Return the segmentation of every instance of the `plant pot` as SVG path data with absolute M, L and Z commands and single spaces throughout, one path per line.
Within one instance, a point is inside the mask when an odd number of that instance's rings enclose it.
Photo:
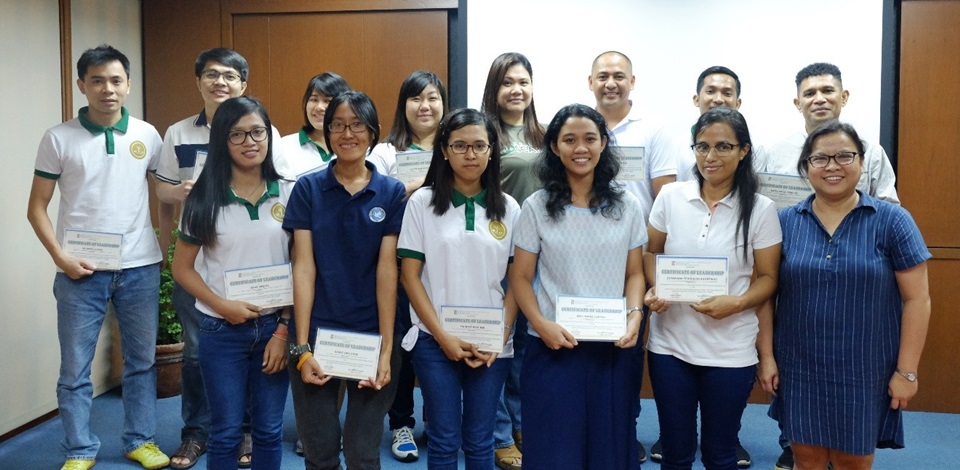
M 157 398 L 167 398 L 179 395 L 181 392 L 181 377 L 184 342 L 160 345 L 156 345 L 156 357 L 155 361 L 157 374 Z

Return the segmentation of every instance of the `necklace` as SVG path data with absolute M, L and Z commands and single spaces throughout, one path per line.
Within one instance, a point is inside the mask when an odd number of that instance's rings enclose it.
M 250 201 L 252 196 L 257 192 L 264 183 L 264 182 L 261 178 L 261 180 L 253 189 L 253 190 L 248 193 L 243 199 Z M 234 188 L 231 184 L 231 189 L 233 190 L 235 194 L 239 194 L 236 188 Z

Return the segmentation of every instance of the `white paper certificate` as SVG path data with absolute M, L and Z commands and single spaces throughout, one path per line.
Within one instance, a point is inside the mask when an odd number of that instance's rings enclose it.
M 626 300 L 622 297 L 613 298 L 603 297 L 583 297 L 558 295 L 556 306 L 556 322 L 570 333 L 579 341 L 617 341 L 626 333 Z
M 656 295 L 660 298 L 668 301 L 687 302 L 698 302 L 709 297 L 728 294 L 728 259 L 724 257 L 695 257 L 656 255 Z
M 423 179 L 426 175 L 429 168 L 432 157 L 432 151 L 409 151 L 396 154 L 398 173 L 398 179 L 405 184 L 412 183 Z
M 476 344 L 479 350 L 485 352 L 502 353 L 504 334 L 504 308 L 487 307 L 441 306 L 439 318 L 443 330 L 468 343 Z
M 63 239 L 62 248 L 69 255 L 93 264 L 95 270 L 102 271 L 121 270 L 121 251 L 123 234 L 65 229 Z
M 197 151 L 196 156 L 194 168 L 192 178 L 194 180 L 198 179 L 205 165 L 207 157 L 207 151 Z
M 760 182 L 759 192 L 773 200 L 777 208 L 780 209 L 793 206 L 807 198 L 813 192 L 806 179 L 799 176 L 767 173 L 758 173 L 759 182 Z
M 621 169 L 616 180 L 625 181 L 640 181 L 645 180 L 647 176 L 645 156 L 645 151 L 644 147 L 617 147 L 622 154 Z
M 317 331 L 314 354 L 324 374 L 347 379 L 362 380 L 376 377 L 378 367 L 381 345 L 381 337 L 377 335 L 319 328 Z
M 263 308 L 288 306 L 293 304 L 293 288 L 291 263 L 234 270 L 224 272 L 225 291 L 227 299 L 243 301 Z

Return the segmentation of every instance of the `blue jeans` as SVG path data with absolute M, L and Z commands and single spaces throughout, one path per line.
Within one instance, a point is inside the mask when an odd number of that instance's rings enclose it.
M 701 460 L 707 470 L 737 468 L 736 452 L 741 418 L 754 383 L 756 369 L 754 365 L 737 368 L 712 367 L 692 365 L 671 355 L 656 354 L 651 352 L 648 356 L 650 375 L 657 407 L 663 451 L 662 470 L 691 469 L 697 450 L 697 413 L 699 404 L 701 420 Z
M 508 447 L 514 444 L 513 432 L 521 432 L 520 375 L 529 335 L 527 331 L 527 322 L 525 316 L 519 312 L 514 327 L 514 356 L 508 369 L 506 378 L 500 398 L 497 405 L 496 422 L 494 430 L 494 447 L 498 449 Z
M 177 314 L 182 326 L 182 337 L 184 342 L 182 372 L 181 397 L 181 413 L 184 425 L 181 431 L 181 440 L 191 439 L 201 442 L 207 442 L 210 423 L 210 413 L 201 372 L 199 358 L 199 328 L 200 320 L 204 315 L 195 307 L 195 298 L 184 289 L 179 283 L 175 283 L 173 291 L 173 303 Z
M 289 381 L 288 375 L 282 370 L 271 375 L 261 372 L 265 347 L 277 326 L 277 316 L 270 314 L 234 326 L 224 320 L 204 315 L 200 322 L 200 363 L 210 409 L 211 421 L 208 444 L 207 469 L 237 469 L 237 457 L 243 436 L 242 426 L 246 408 L 250 410 L 253 447 L 252 460 L 258 469 L 276 470 L 280 468 L 284 409 Z
M 465 469 L 470 470 L 488 470 L 494 468 L 493 433 L 496 406 L 511 359 L 496 360 L 491 367 L 471 368 L 463 362 L 450 361 L 441 350 L 432 336 L 422 331 L 412 352 L 414 365 L 424 399 L 424 415 L 427 423 L 428 446 L 428 468 L 457 470 L 458 452 L 462 447 L 465 458 Z
M 61 447 L 67 459 L 95 459 L 101 442 L 88 428 L 93 388 L 90 378 L 91 366 L 98 338 L 107 309 L 108 303 L 112 302 L 119 325 L 123 360 L 122 397 L 124 408 L 124 422 L 122 438 L 124 452 L 130 452 L 146 443 L 153 442 L 156 425 L 156 372 L 154 366 L 158 320 L 160 269 L 158 263 L 114 272 L 100 271 L 74 281 L 63 273 L 56 273 L 53 289 L 57 304 L 61 365 L 57 388 L 57 399 L 65 434 Z

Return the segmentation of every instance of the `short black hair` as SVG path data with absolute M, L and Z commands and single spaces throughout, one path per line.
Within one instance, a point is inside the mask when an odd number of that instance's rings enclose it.
M 303 130 L 309 133 L 313 128 L 306 111 L 306 106 L 314 92 L 333 98 L 341 93 L 350 90 L 349 86 L 345 79 L 336 73 L 330 72 L 324 72 L 311 78 L 304 93 L 301 108 L 303 112 L 304 122 Z
M 392 144 L 398 152 L 406 151 L 412 143 L 413 134 L 406 116 L 406 105 L 407 99 L 419 96 L 428 85 L 435 86 L 442 103 L 442 114 L 441 119 L 446 116 L 448 110 L 447 93 L 443 83 L 439 76 L 432 72 L 423 70 L 417 70 L 412 73 L 402 82 L 399 92 L 396 110 L 392 127 L 385 141 Z
M 83 80 L 85 78 L 88 68 L 92 66 L 102 65 L 114 61 L 119 61 L 122 65 L 126 73 L 128 80 L 130 76 L 130 61 L 123 53 L 109 45 L 105 44 L 84 51 L 77 63 L 77 70 L 79 79 Z
M 242 82 L 248 81 L 249 71 L 249 66 L 247 61 L 241 54 L 234 50 L 227 48 L 220 47 L 205 50 L 200 54 L 195 63 L 195 74 L 197 78 L 200 78 L 208 62 L 216 62 L 234 69 L 240 74 L 240 78 Z
M 698 78 L 696 92 L 698 95 L 702 89 L 706 77 L 710 75 L 717 74 L 727 75 L 731 77 L 735 80 L 736 88 L 736 97 L 739 98 L 741 91 L 741 83 L 737 74 L 727 67 L 721 66 L 712 66 L 702 71 Z
M 808 160 L 813 152 L 813 146 L 817 140 L 824 136 L 836 134 L 845 134 L 856 144 L 858 155 L 862 163 L 865 157 L 865 144 L 853 126 L 838 120 L 830 120 L 816 127 L 808 136 L 803 145 L 797 164 L 797 170 L 800 175 L 806 177 L 808 173 Z
M 377 111 L 371 98 L 367 95 L 361 92 L 353 90 L 348 90 L 336 96 L 331 100 L 324 117 L 324 137 L 327 148 L 333 150 L 333 148 L 330 143 L 330 132 L 329 128 L 336 110 L 342 104 L 346 104 L 350 107 L 361 122 L 363 122 L 371 133 L 370 146 L 365 154 L 369 155 L 375 145 L 379 142 L 380 132 L 380 126 Z
M 834 77 L 842 85 L 841 71 L 837 66 L 829 63 L 819 62 L 808 65 L 800 70 L 796 75 L 795 82 L 797 87 L 799 88 L 801 83 L 806 79 L 813 76 L 830 75 Z

